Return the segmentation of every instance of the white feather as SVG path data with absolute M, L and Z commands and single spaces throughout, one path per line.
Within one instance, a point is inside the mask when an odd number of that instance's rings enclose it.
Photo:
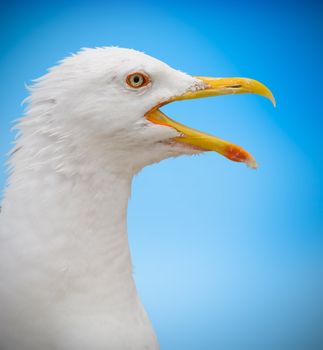
M 195 153 L 184 146 L 163 142 L 177 135 L 174 129 L 149 123 L 143 114 L 162 100 L 199 87 L 197 80 L 155 59 L 137 51 L 118 48 L 84 49 L 76 55 L 67 58 L 34 83 L 27 99 L 26 115 L 15 125 L 20 134 L 10 161 L 11 174 L 8 183 L 0 217 L 0 350 L 103 350 L 158 349 L 158 344 L 150 322 L 139 300 L 133 278 L 126 228 L 126 213 L 132 178 L 142 167 L 172 156 Z M 124 76 L 134 71 L 144 71 L 152 77 L 152 83 L 139 91 L 126 88 Z

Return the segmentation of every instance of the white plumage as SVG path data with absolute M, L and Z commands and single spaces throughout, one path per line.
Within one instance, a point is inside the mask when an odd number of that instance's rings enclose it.
M 178 135 L 177 130 L 151 123 L 143 117 L 145 112 L 161 101 L 202 84 L 196 79 L 173 69 L 161 62 L 137 51 L 118 48 L 86 49 L 64 60 L 36 82 L 31 88 L 25 117 L 18 122 L 19 137 L 10 161 L 11 173 L 2 208 L 0 225 L 0 298 L 1 302 L 0 321 L 0 350 L 48 350 L 158 349 L 157 341 L 149 320 L 138 298 L 133 278 L 126 229 L 126 213 L 132 177 L 144 166 L 168 157 L 197 151 L 181 144 L 172 144 L 168 140 Z M 146 71 L 154 80 L 148 88 L 130 89 L 123 78 L 132 71 Z
M 273 99 L 271 92 L 258 82 L 240 78 L 194 78 L 142 53 L 133 50 L 117 48 L 98 48 L 85 50 L 64 60 L 42 77 L 31 87 L 25 116 L 17 123 L 18 137 L 10 160 L 11 172 L 2 205 L 0 220 L 0 350 L 153 350 L 159 348 L 153 329 L 138 297 L 132 275 L 132 268 L 126 229 L 126 213 L 132 178 L 143 167 L 166 158 L 183 154 L 194 154 L 206 150 L 214 150 L 236 161 L 243 161 L 255 167 L 254 158 L 240 147 L 189 128 L 170 119 L 157 109 L 161 105 L 174 100 L 235 93 L 255 92 Z

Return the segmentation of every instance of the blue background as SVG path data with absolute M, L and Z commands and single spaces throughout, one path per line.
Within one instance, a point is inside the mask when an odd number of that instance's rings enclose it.
M 0 188 L 5 184 L 5 159 L 14 135 L 9 132 L 14 119 L 22 115 L 21 101 L 27 96 L 24 84 L 41 75 L 58 60 L 82 47 L 117 45 L 141 50 L 193 75 L 226 76 L 245 76 L 260 80 L 272 90 L 277 100 L 276 110 L 266 99 L 250 95 L 230 96 L 176 103 L 164 108 L 168 114 L 189 125 L 233 141 L 247 148 L 258 160 L 260 168 L 254 171 L 225 159 L 214 153 L 168 160 L 143 170 L 135 179 L 129 210 L 129 235 L 138 289 L 158 335 L 162 350 L 181 349 L 322 349 L 323 299 L 323 280 L 322 189 L 321 185 L 322 159 L 322 5 L 314 1 L 294 2 L 171 1 L 165 0 L 159 3 L 140 1 L 129 2 L 89 1 L 21 2 L 13 1 L 0 4 L 0 73 L 1 163 Z

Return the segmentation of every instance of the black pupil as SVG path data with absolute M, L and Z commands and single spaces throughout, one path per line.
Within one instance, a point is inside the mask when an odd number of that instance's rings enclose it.
M 135 84 L 139 83 L 140 81 L 140 76 L 137 75 L 133 77 L 133 80 Z

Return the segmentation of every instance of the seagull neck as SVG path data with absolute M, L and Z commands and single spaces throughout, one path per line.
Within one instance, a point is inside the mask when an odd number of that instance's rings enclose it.
M 127 206 L 131 188 L 132 175 L 127 168 L 119 167 L 109 167 L 109 153 L 102 157 L 89 157 L 85 169 L 77 167 L 78 161 L 74 159 L 73 170 L 69 170 L 67 164 L 57 170 L 56 165 L 47 160 L 55 158 L 42 154 L 42 163 L 35 156 L 28 164 L 28 151 L 26 147 L 17 151 L 13 172 L 3 205 L 3 214 L 12 212 L 13 217 L 19 217 L 21 221 L 16 223 L 17 234 L 28 234 L 35 244 L 29 246 L 31 251 L 25 253 L 28 259 L 43 259 L 42 268 L 48 270 L 48 276 L 52 274 L 60 277 L 69 281 L 63 288 L 70 288 L 70 284 L 82 285 L 81 291 L 85 295 L 108 295 L 123 303 L 125 299 L 136 298 L 136 292 L 132 276 L 132 267 L 126 227 Z M 84 162 L 80 162 L 80 166 L 84 167 Z

